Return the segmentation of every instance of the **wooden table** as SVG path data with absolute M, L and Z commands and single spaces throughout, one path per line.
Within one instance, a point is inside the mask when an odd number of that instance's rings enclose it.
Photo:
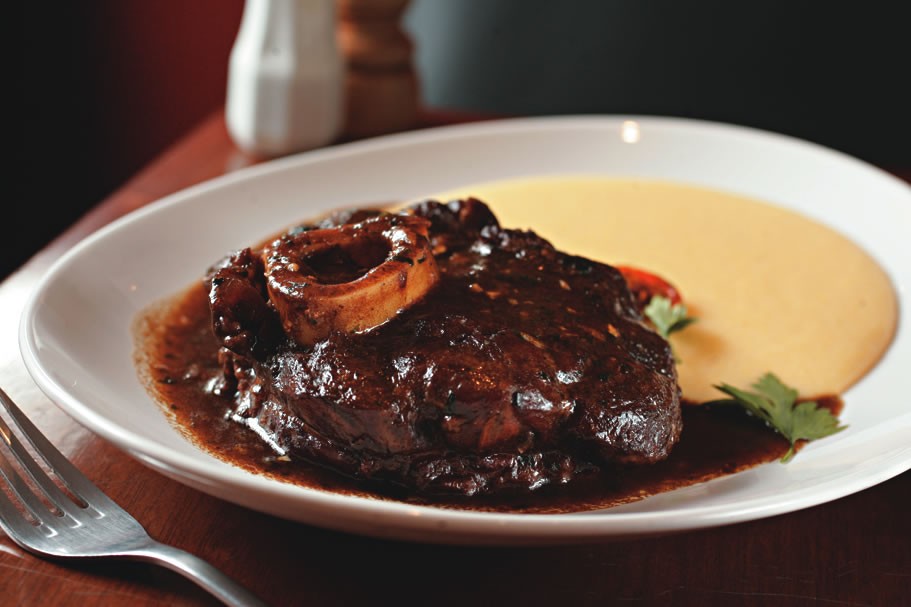
M 482 548 L 421 545 L 369 539 L 308 527 L 250 511 L 185 487 L 146 468 L 72 421 L 40 392 L 26 372 L 17 347 L 18 315 L 33 285 L 56 257 L 83 237 L 121 215 L 178 190 L 251 163 L 229 141 L 221 112 L 213 115 L 0 285 L 0 384 L 75 464 L 147 527 L 152 537 L 199 554 L 274 605 L 416 604 L 421 605 L 511 604 L 534 605 L 819 605 L 896 606 L 911 604 L 911 472 L 835 502 L 769 519 L 651 539 L 544 548 Z M 33 558 L 0 534 L 0 603 L 7 605 L 214 605 L 215 601 L 192 584 L 166 570 L 142 564 L 104 562 L 59 564 Z M 897 172 L 911 181 L 911 166 Z

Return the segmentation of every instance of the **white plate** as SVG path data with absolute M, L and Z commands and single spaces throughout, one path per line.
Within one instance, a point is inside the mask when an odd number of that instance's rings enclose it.
M 655 534 L 746 521 L 816 505 L 874 485 L 911 468 L 911 373 L 911 341 L 906 304 L 911 288 L 911 188 L 886 173 L 845 155 L 794 139 L 748 129 L 698 121 L 637 117 L 563 117 L 499 121 L 427 130 L 369 140 L 281 159 L 222 177 L 178 193 L 116 221 L 80 243 L 53 266 L 26 305 L 19 340 L 28 369 L 41 388 L 77 421 L 153 468 L 181 482 L 243 506 L 303 522 L 356 533 L 435 542 L 472 543 L 535 543 L 594 540 Z M 712 187 L 770 201 L 812 216 L 856 240 L 888 271 L 899 293 L 901 312 L 898 335 L 881 363 L 845 395 L 847 431 L 808 446 L 790 465 L 774 464 L 609 510 L 565 515 L 494 514 L 437 509 L 310 490 L 248 473 L 203 453 L 174 429 L 135 377 L 129 326 L 135 314 L 147 304 L 183 289 L 224 253 L 247 245 L 299 219 L 336 206 L 410 199 L 471 183 L 518 176 L 568 173 L 656 178 Z M 625 120 L 639 123 L 639 141 L 630 144 L 630 130 Z

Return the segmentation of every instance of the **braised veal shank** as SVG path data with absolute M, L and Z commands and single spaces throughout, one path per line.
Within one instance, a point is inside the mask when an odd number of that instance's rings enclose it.
M 474 494 L 533 490 L 547 485 L 571 482 L 574 477 L 617 463 L 649 464 L 666 458 L 681 433 L 680 394 L 669 344 L 646 326 L 621 274 L 611 266 L 561 252 L 533 232 L 505 229 L 482 202 L 470 199 L 449 203 L 423 202 L 394 215 L 373 211 L 339 213 L 315 225 L 292 230 L 262 250 L 242 250 L 213 267 L 206 279 L 223 374 L 211 388 L 228 402 L 234 419 L 251 427 L 293 460 L 301 458 L 361 479 L 398 484 L 420 494 Z M 382 265 L 387 276 L 395 276 L 402 290 L 419 279 L 425 292 L 417 299 L 402 298 L 388 320 L 375 326 L 359 326 L 351 318 L 345 293 L 372 278 L 371 271 Z M 422 255 L 408 255 L 375 239 L 359 239 L 358 231 L 405 224 L 431 255 L 434 268 L 417 272 L 411 268 L 429 261 Z M 300 265 L 306 265 L 311 277 L 341 296 L 322 317 L 309 305 L 278 301 L 285 294 L 307 293 L 308 283 L 299 281 Z M 343 230 L 347 235 L 341 247 L 325 248 L 311 256 L 290 262 L 297 243 L 320 241 L 331 230 Z M 374 282 L 374 305 L 388 308 L 395 295 L 389 283 Z M 320 327 L 327 314 L 344 324 Z

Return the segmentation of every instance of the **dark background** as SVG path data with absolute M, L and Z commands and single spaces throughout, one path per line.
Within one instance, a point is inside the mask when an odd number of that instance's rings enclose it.
M 414 37 L 423 98 L 427 106 L 515 115 L 573 113 L 627 113 L 693 117 L 758 127 L 818 142 L 887 168 L 911 168 L 911 12 L 904 2 L 826 3 L 771 0 L 763 2 L 572 0 L 414 0 L 404 21 Z M 11 82 L 3 89 L 14 105 L 7 117 L 13 128 L 12 188 L 4 203 L 4 240 L 0 277 L 5 275 L 223 103 L 228 55 L 242 14 L 243 0 L 95 0 L 91 2 L 33 3 L 17 7 L 4 18 Z

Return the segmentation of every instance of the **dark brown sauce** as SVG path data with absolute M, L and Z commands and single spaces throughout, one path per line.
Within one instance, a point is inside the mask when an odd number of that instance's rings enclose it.
M 687 405 L 683 409 L 684 429 L 680 440 L 668 459 L 655 465 L 620 466 L 564 486 L 546 487 L 531 495 L 460 498 L 419 498 L 388 487 L 368 485 L 304 461 L 283 461 L 251 431 L 225 417 L 231 403 L 211 394 L 205 387 L 219 372 L 216 356 L 218 345 L 210 329 L 211 321 L 206 295 L 201 283 L 173 299 L 144 312 L 135 323 L 137 367 L 148 388 L 190 439 L 213 455 L 245 469 L 284 481 L 320 490 L 450 508 L 485 511 L 532 513 L 561 513 L 606 508 L 738 472 L 782 458 L 788 449 L 788 441 L 738 409 Z M 837 415 L 843 405 L 839 397 L 827 396 L 813 399 Z

